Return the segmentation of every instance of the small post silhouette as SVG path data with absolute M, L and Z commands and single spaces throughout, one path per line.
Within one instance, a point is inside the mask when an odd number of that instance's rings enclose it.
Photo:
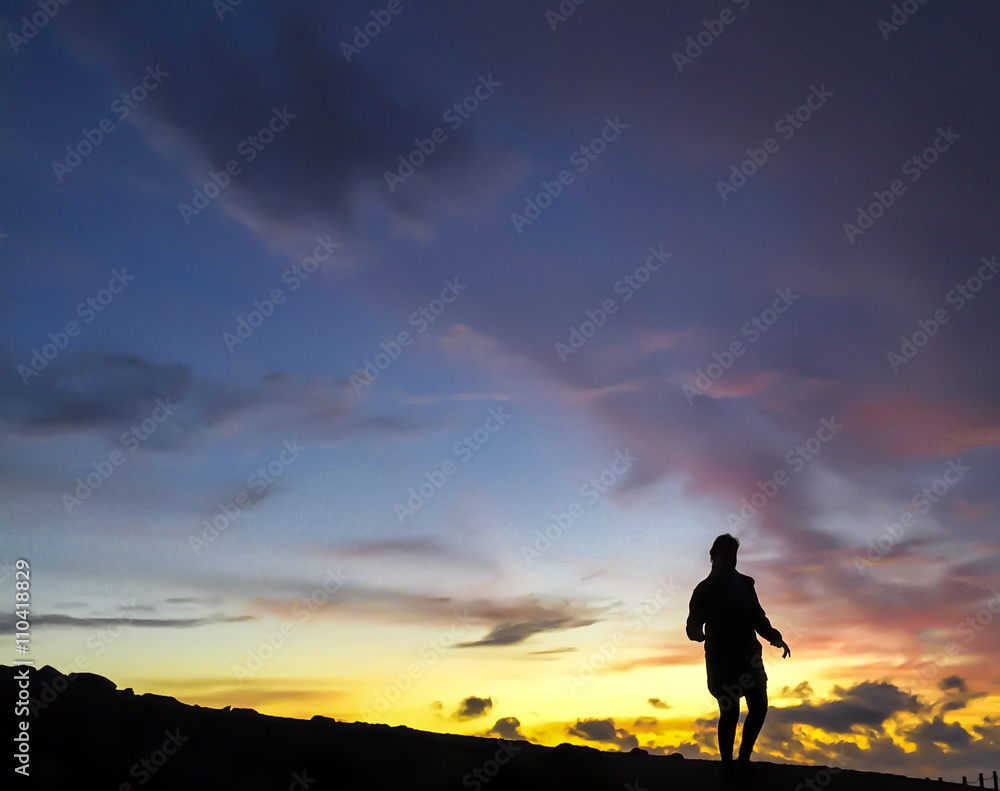
M 997 770 L 993 770 L 993 786 L 996 791 L 1000 791 L 1000 783 L 998 783 L 998 774 Z

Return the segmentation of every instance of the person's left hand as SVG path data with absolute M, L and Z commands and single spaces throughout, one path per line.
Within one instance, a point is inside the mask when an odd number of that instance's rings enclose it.
M 774 647 L 783 648 L 783 653 L 782 658 L 786 658 L 791 655 L 791 651 L 786 642 L 782 640 L 782 641 L 774 644 L 773 643 Z

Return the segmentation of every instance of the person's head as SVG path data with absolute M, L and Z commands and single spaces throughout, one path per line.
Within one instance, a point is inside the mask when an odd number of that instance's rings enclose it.
M 725 570 L 734 570 L 736 566 L 737 553 L 739 546 L 739 540 L 735 537 L 727 533 L 718 536 L 715 540 L 710 550 L 710 557 L 714 569 Z

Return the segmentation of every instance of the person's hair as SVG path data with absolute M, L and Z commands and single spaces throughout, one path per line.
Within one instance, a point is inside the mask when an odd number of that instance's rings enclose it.
M 738 539 L 730 534 L 726 533 L 718 536 L 715 540 L 710 550 L 710 557 L 713 561 L 719 552 L 730 548 L 734 554 L 738 549 L 740 544 Z

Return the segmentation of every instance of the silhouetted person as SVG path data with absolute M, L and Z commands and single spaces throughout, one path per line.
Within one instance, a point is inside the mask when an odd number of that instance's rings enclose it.
M 748 712 L 744 723 L 739 753 L 739 764 L 747 765 L 767 712 L 766 674 L 762 663 L 762 648 L 755 635 L 760 633 L 772 646 L 784 648 L 783 658 L 790 655 L 790 650 L 778 630 L 772 626 L 758 600 L 752 578 L 735 571 L 739 540 L 729 534 L 717 536 L 710 550 L 712 570 L 708 577 L 697 585 L 692 595 L 686 629 L 688 637 L 693 641 L 704 642 L 709 692 L 719 700 L 720 713 L 718 729 L 719 748 L 724 766 L 732 765 L 732 755 L 741 697 L 746 697 Z

